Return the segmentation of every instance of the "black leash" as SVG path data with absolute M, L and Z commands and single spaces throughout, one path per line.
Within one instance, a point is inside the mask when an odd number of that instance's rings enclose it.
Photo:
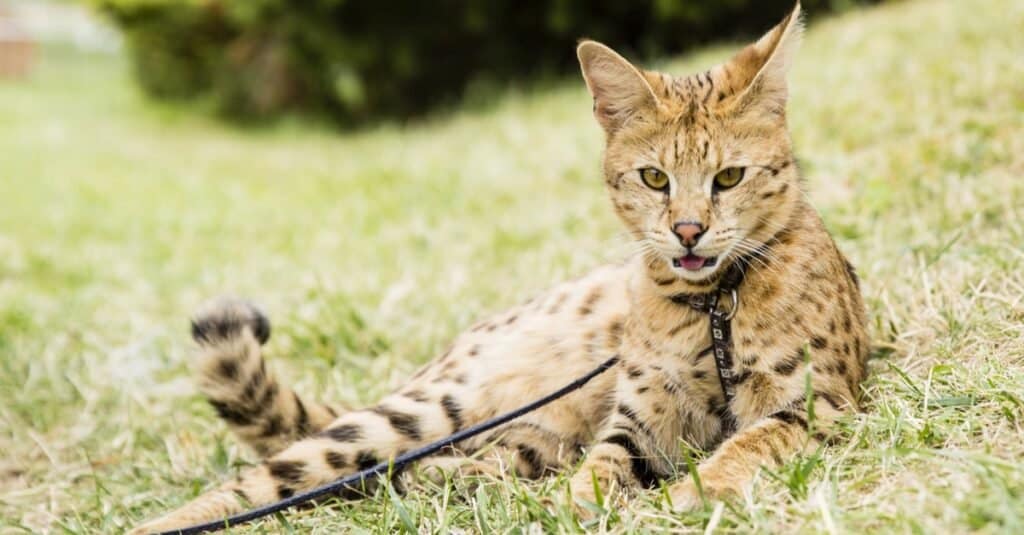
M 671 296 L 670 300 L 678 304 L 685 305 L 709 315 L 709 327 L 714 359 L 724 399 L 725 435 L 730 434 L 735 430 L 736 420 L 729 407 L 735 395 L 735 376 L 733 366 L 733 349 L 731 331 L 731 321 L 740 307 L 738 289 L 745 276 L 745 262 L 737 261 L 732 264 L 722 277 L 716 290 L 703 294 L 679 294 Z M 729 295 L 732 302 L 730 310 L 721 310 L 721 295 Z
M 182 529 L 163 532 L 159 535 L 191 535 L 217 531 L 236 526 L 324 497 L 338 494 L 345 490 L 361 485 L 366 479 L 399 470 L 411 463 L 432 455 L 447 447 L 485 432 L 548 404 L 582 387 L 591 380 L 614 366 L 620 360 L 617 354 L 589 372 L 551 394 L 523 406 L 517 409 L 457 432 L 447 437 L 396 457 L 393 461 L 381 463 L 333 482 L 279 501 L 220 520 L 192 526 Z

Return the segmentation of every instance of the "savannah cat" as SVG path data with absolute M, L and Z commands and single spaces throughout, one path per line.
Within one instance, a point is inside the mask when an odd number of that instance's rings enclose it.
M 504 412 L 555 390 L 615 354 L 621 359 L 614 368 L 563 399 L 423 463 L 461 472 L 488 472 L 503 464 L 525 478 L 576 467 L 570 490 L 577 500 L 595 501 L 595 479 L 606 496 L 626 497 L 631 489 L 651 485 L 672 474 L 681 462 L 681 442 L 714 452 L 697 467 L 705 496 L 723 500 L 744 492 L 761 466 L 773 466 L 830 436 L 830 426 L 839 416 L 855 411 L 868 348 L 864 310 L 855 275 L 804 195 L 786 124 L 787 72 L 802 35 L 799 3 L 781 23 L 725 63 L 695 75 L 680 77 L 638 69 L 603 44 L 584 40 L 577 51 L 598 124 L 605 130 L 604 181 L 616 212 L 643 250 L 621 264 L 606 266 L 475 325 L 457 337 L 449 349 L 373 407 L 343 413 L 305 399 L 276 381 L 266 368 L 260 351 L 270 334 L 269 323 L 257 309 L 240 300 L 216 300 L 193 319 L 193 335 L 200 348 L 196 363 L 199 387 L 228 426 L 266 460 L 175 511 L 136 528 L 135 533 L 168 530 L 217 519 L 321 485 Z M 710 295 L 737 266 L 744 273 L 734 298 L 724 295 L 720 306 L 731 314 L 733 364 L 726 373 L 734 392 L 728 404 L 712 352 L 708 314 L 685 304 L 688 296 Z M 692 476 L 668 484 L 670 503 L 679 510 L 694 507 L 700 499 Z

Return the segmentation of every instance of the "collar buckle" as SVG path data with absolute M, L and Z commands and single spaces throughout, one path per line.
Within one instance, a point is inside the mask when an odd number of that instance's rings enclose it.
M 740 302 L 738 294 L 738 290 L 735 288 L 731 288 L 728 292 L 731 302 L 731 306 L 728 312 L 725 317 L 725 321 L 730 321 L 734 318 L 740 307 Z M 726 293 L 723 289 L 722 293 L 725 294 Z M 720 303 L 722 301 L 717 301 Z

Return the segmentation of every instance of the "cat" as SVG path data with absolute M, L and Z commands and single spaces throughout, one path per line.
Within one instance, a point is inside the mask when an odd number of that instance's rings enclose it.
M 193 320 L 193 336 L 200 349 L 196 361 L 199 388 L 236 435 L 265 458 L 263 462 L 169 514 L 138 527 L 133 533 L 169 530 L 221 518 L 313 488 L 515 408 L 559 388 L 615 354 L 620 359 L 614 368 L 567 397 L 420 464 L 466 473 L 499 473 L 501 464 L 528 478 L 575 467 L 570 486 L 576 505 L 596 501 L 595 483 L 608 503 L 620 503 L 634 489 L 655 484 L 675 473 L 682 462 L 682 443 L 713 452 L 696 467 L 701 489 L 690 475 L 668 483 L 668 498 L 675 509 L 695 508 L 704 499 L 728 499 L 744 493 L 761 466 L 777 466 L 799 452 L 834 437 L 834 421 L 858 410 L 859 383 L 865 378 L 868 347 L 865 312 L 856 275 L 806 198 L 786 125 L 787 75 L 802 36 L 800 3 L 782 22 L 726 62 L 704 72 L 683 77 L 638 69 L 610 48 L 586 39 L 576 49 L 597 122 L 607 135 L 602 174 L 615 211 L 642 250 L 622 263 L 605 266 L 469 328 L 446 351 L 373 407 L 346 412 L 306 399 L 278 382 L 265 367 L 260 348 L 270 335 L 269 322 L 257 308 L 239 299 L 220 299 L 204 307 Z M 727 320 L 731 333 L 726 370 L 719 370 L 709 322 L 714 311 Z M 714 307 L 694 306 L 714 298 Z

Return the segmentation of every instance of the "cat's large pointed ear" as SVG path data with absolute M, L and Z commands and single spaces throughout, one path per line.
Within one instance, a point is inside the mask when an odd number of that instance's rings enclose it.
M 719 68 L 727 72 L 726 76 L 734 92 L 734 98 L 730 98 L 725 101 L 741 110 L 754 106 L 764 105 L 767 111 L 783 114 L 788 94 L 786 77 L 802 39 L 803 27 L 801 6 L 798 1 L 789 15 L 757 41 L 747 46 L 726 63 Z
M 608 133 L 619 129 L 635 115 L 655 108 L 658 101 L 651 87 L 639 70 L 618 54 L 606 46 L 594 41 L 583 41 L 576 50 L 585 81 L 594 101 L 594 115 Z

